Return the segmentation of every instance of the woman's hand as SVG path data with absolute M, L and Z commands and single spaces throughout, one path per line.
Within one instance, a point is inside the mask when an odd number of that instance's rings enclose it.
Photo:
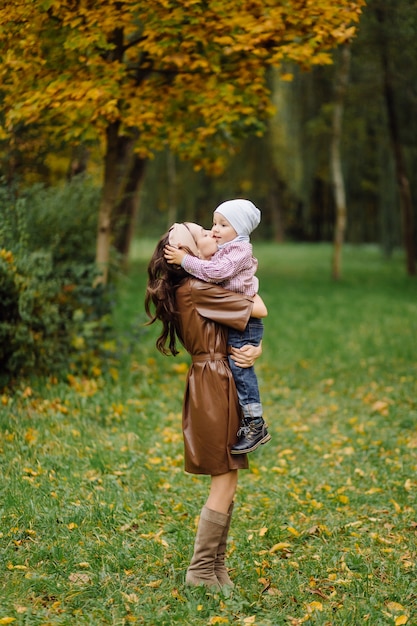
M 248 344 L 240 348 L 229 347 L 230 352 L 230 356 L 237 366 L 244 368 L 247 368 L 253 366 L 256 360 L 262 353 L 262 342 L 257 346 L 253 346 Z
M 176 247 L 167 244 L 164 248 L 164 257 L 168 263 L 177 265 L 181 265 L 183 259 L 187 253 L 186 251 Z

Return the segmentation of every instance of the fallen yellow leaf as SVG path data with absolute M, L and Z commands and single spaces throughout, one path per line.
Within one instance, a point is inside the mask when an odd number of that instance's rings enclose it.
M 151 582 L 145 585 L 146 587 L 155 588 L 159 588 L 162 582 L 162 579 L 158 579 L 158 580 L 151 581 Z
M 70 582 L 78 584 L 89 584 L 91 581 L 90 576 L 86 573 L 74 573 L 70 574 L 68 578 L 69 578 Z
M 150 464 L 156 465 L 162 463 L 162 458 L 160 457 L 150 457 L 147 459 Z
M 311 613 L 315 611 L 323 611 L 323 607 L 322 603 L 317 601 L 314 601 L 306 605 L 306 607 L 308 612 Z
M 284 456 L 293 455 L 294 453 L 292 449 L 283 449 L 279 454 L 280 456 Z
M 25 613 L 28 609 L 28 607 L 22 605 L 18 605 L 14 607 L 17 613 L 21 614 Z
M 185 598 L 182 596 L 180 594 L 178 590 L 179 589 L 174 588 L 173 590 L 172 588 L 171 594 L 174 598 L 182 602 L 185 602 Z
M 134 604 L 139 602 L 139 597 L 134 593 L 126 593 L 122 592 L 122 596 L 128 603 L 132 603 Z
M 394 601 L 391 601 L 386 603 L 387 608 L 391 611 L 396 612 L 404 611 L 405 610 L 403 606 L 399 603 Z
M 290 547 L 291 545 L 290 543 L 286 542 L 279 542 L 270 548 L 269 552 L 272 554 L 276 552 L 284 550 Z
M 184 363 L 181 363 L 173 365 L 172 369 L 177 373 L 179 374 L 183 374 L 187 373 L 189 368 L 188 364 L 183 362 Z
M 386 416 L 388 415 L 388 402 L 380 400 L 373 403 L 372 407 L 372 411 L 374 412 L 378 412 L 383 415 Z
M 396 512 L 400 513 L 401 511 L 401 507 L 395 500 L 391 499 L 390 500 L 390 501 L 394 506 Z

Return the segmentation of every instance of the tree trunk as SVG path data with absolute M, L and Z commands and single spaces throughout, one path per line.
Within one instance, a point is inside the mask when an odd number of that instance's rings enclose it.
M 274 171 L 271 176 L 271 181 L 270 190 L 268 196 L 268 202 L 270 210 L 271 228 L 272 226 L 273 240 L 277 243 L 283 243 L 285 238 L 284 219 L 281 199 L 283 190 L 278 177 L 278 173 Z
M 134 153 L 135 138 L 119 135 L 120 125 L 118 121 L 109 125 L 106 132 L 106 150 L 104 162 L 104 178 L 103 187 L 99 210 L 96 255 L 96 262 L 101 275 L 95 283 L 107 284 L 112 230 L 112 219 L 115 208 L 124 196 L 128 178 L 126 172 L 130 171 Z
M 383 73 L 383 87 L 387 113 L 389 132 L 395 164 L 397 184 L 399 191 L 400 205 L 402 221 L 403 239 L 406 256 L 406 264 L 408 275 L 416 275 L 416 257 L 414 238 L 413 207 L 409 179 L 407 174 L 405 160 L 401 143 L 395 104 L 395 90 L 390 69 L 386 42 L 384 33 L 385 19 L 385 13 L 383 9 L 377 8 L 376 13 L 378 21 L 381 26 L 382 35 L 380 39 L 381 60 Z
M 176 161 L 174 153 L 168 150 L 167 155 L 167 168 L 168 190 L 168 201 L 167 224 L 168 229 L 173 223 L 177 221 L 178 210 L 177 191 L 178 186 L 177 177 Z
M 342 249 L 345 237 L 347 221 L 347 213 L 345 187 L 342 168 L 341 147 L 342 126 L 344 105 L 344 101 L 347 89 L 349 77 L 350 59 L 350 48 L 348 44 L 343 45 L 341 61 L 336 77 L 335 98 L 333 110 L 332 127 L 331 152 L 331 169 L 335 207 L 335 219 L 333 245 L 332 274 L 333 279 L 339 280 L 341 276 L 341 259 Z
M 398 203 L 398 189 L 396 182 L 395 166 L 389 138 L 384 135 L 378 143 L 379 152 L 378 161 L 379 178 L 378 195 L 379 200 L 378 205 L 379 221 L 381 244 L 381 248 L 385 258 L 387 259 L 391 258 L 395 246 L 400 244 L 401 239 L 401 235 L 398 231 L 398 226 L 395 213 L 395 208 Z
M 131 166 L 127 174 L 126 183 L 124 186 L 124 193 L 115 208 L 112 221 L 114 236 L 114 247 L 122 257 L 122 262 L 125 269 L 127 268 L 130 249 L 134 234 L 136 219 L 139 203 L 139 192 L 144 176 L 147 160 L 142 158 L 135 154 L 132 159 Z

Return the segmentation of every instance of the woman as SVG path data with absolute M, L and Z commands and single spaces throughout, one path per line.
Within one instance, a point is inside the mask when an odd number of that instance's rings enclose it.
M 156 343 L 157 348 L 164 354 L 177 355 L 176 339 L 180 341 L 192 358 L 192 364 L 188 373 L 183 410 L 183 423 L 185 471 L 190 473 L 211 475 L 209 495 L 200 515 L 193 555 L 186 577 L 186 584 L 219 588 L 224 585 L 233 586 L 224 563 L 226 546 L 239 470 L 248 468 L 247 455 L 232 455 L 230 449 L 235 443 L 240 420 L 240 413 L 234 381 L 227 360 L 227 325 L 243 331 L 250 317 L 265 317 L 268 311 L 259 297 L 252 298 L 227 291 L 216 285 L 202 282 L 185 273 L 181 267 L 169 265 L 163 256 L 166 243 L 183 247 L 191 254 L 199 255 L 197 241 L 208 234 L 198 224 L 175 224 L 159 242 L 148 267 L 148 282 L 145 300 L 145 309 L 152 323 L 158 320 L 162 322 L 162 331 Z M 261 347 L 246 346 L 240 350 L 235 350 L 233 356 L 238 365 L 250 367 L 261 352 Z

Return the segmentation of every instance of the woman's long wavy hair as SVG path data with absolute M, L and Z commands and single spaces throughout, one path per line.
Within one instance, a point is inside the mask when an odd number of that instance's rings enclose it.
M 157 350 L 166 355 L 171 354 L 175 356 L 178 352 L 176 345 L 177 338 L 182 341 L 178 319 L 178 315 L 175 298 L 175 292 L 178 287 L 188 275 L 181 267 L 172 264 L 168 264 L 164 257 L 164 248 L 168 243 L 168 233 L 166 233 L 158 243 L 148 266 L 148 280 L 145 298 L 145 310 L 150 320 L 147 325 L 154 324 L 157 320 L 162 322 L 162 331 L 156 342 Z

